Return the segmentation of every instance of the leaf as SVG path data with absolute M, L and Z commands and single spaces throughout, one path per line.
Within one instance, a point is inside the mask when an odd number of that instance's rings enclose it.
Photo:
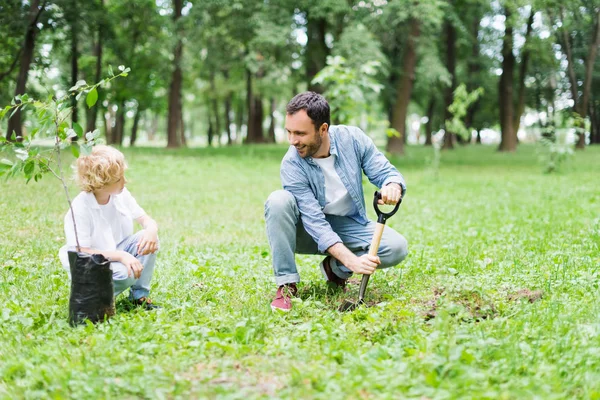
M 72 87 L 68 90 L 71 91 L 75 91 L 79 89 L 81 87 L 87 85 L 86 81 L 84 80 L 80 80 L 76 82 L 75 86 Z
M 35 169 L 35 164 L 34 160 L 31 160 L 31 159 L 26 162 L 23 170 L 25 175 L 27 178 L 31 179 L 32 176 Z
M 66 132 L 66 137 L 64 138 L 69 139 L 75 137 L 77 137 L 77 134 L 74 129 L 69 128 Z
M 12 168 L 13 164 L 10 160 L 6 159 L 1 159 L 0 162 L 0 175 L 4 174 L 5 173 Z
M 98 93 L 96 88 L 93 88 L 88 94 L 86 98 L 86 103 L 88 106 L 88 108 L 90 108 L 95 105 L 98 99 Z
M 114 73 L 111 65 L 109 65 L 108 68 L 108 72 L 111 77 L 114 76 Z
M 73 122 L 72 125 L 73 130 L 76 132 L 77 136 L 82 137 L 83 135 L 83 128 L 77 122 Z
M 16 106 L 12 112 L 11 113 L 9 117 L 9 119 L 12 118 L 15 113 L 19 110 L 20 106 Z
M 75 158 L 79 158 L 80 153 L 79 151 L 79 147 L 77 143 L 72 143 L 71 146 L 71 151 Z
M 17 158 L 23 161 L 27 160 L 29 156 L 27 151 L 26 150 L 21 148 L 18 148 L 14 150 L 14 151 Z
M 91 154 L 93 146 L 88 144 L 82 144 L 80 147 L 80 151 L 83 156 L 87 156 Z
M 13 106 L 7 105 L 4 109 L 0 111 L 0 119 L 3 119 L 6 114 L 12 107 Z

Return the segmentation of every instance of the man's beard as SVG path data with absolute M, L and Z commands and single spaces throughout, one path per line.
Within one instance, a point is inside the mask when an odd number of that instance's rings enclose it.
M 322 144 L 322 139 L 318 132 L 317 132 L 315 136 L 315 141 L 309 144 L 305 145 L 306 146 L 304 149 L 306 152 L 304 156 L 301 155 L 302 158 L 312 157 L 320 148 Z

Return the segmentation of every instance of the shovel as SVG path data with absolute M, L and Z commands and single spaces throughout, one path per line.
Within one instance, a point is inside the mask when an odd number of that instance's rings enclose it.
M 379 191 L 375 191 L 374 196 L 373 205 L 377 214 L 377 223 L 371 244 L 369 250 L 369 255 L 373 256 L 377 256 L 379 247 L 386 221 L 396 213 L 402 201 L 402 197 L 391 212 L 385 213 L 380 210 L 378 206 L 378 200 L 381 199 L 381 195 Z M 342 312 L 352 311 L 364 303 L 364 298 L 370 275 L 364 274 L 362 278 L 359 291 L 359 297 L 356 303 L 347 300 L 337 309 Z

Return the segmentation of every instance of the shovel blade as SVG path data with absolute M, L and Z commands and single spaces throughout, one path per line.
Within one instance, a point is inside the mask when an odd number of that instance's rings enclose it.
M 338 309 L 339 312 L 349 312 L 353 311 L 363 303 L 361 302 L 354 303 L 346 300 L 346 301 L 343 302 Z

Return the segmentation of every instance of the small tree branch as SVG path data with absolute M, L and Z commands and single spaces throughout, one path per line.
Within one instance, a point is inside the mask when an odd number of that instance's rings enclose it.
M 57 176 L 61 182 L 63 186 L 71 215 L 73 223 L 76 241 L 77 247 L 77 252 L 81 252 L 80 242 L 79 244 L 76 222 L 73 209 L 71 200 L 69 195 L 68 188 L 65 182 L 64 177 L 61 158 L 60 145 L 60 140 L 58 136 L 58 124 L 55 120 L 56 134 L 55 143 L 57 164 L 60 176 Z M 58 109 L 55 110 L 58 116 Z M 52 171 L 56 175 L 57 174 Z

